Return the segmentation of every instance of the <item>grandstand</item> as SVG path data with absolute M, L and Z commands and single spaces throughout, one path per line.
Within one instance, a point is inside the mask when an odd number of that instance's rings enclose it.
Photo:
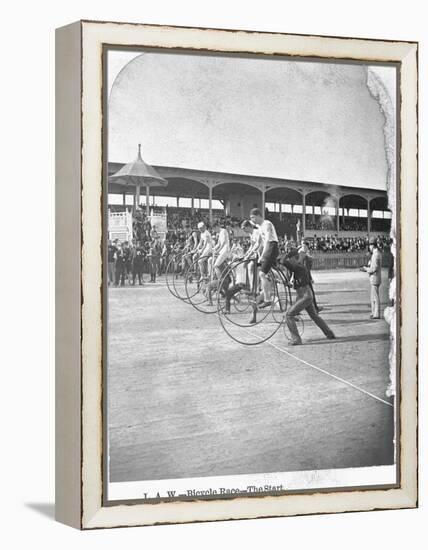
M 355 237 L 388 236 L 391 224 L 391 214 L 389 210 L 386 191 L 314 182 L 294 181 L 285 179 L 187 169 L 178 167 L 156 166 L 156 172 L 169 183 L 166 187 L 157 187 L 150 196 L 150 204 L 168 207 L 168 230 L 178 231 L 191 224 L 196 219 L 202 219 L 215 229 L 216 222 L 226 216 L 236 227 L 253 207 L 261 208 L 275 225 L 280 235 L 299 240 L 299 235 L 309 239 L 331 236 L 342 238 Z M 131 186 L 127 187 L 108 181 L 109 206 L 113 211 L 136 210 L 135 189 Z M 124 164 L 110 162 L 108 166 L 108 176 L 116 173 Z M 142 197 L 139 203 L 145 205 L 146 198 Z

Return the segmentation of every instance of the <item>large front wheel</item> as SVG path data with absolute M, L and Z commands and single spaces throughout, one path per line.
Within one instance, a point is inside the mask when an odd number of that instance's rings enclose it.
M 187 301 L 197 310 L 202 313 L 211 314 L 216 312 L 218 301 L 224 293 L 219 285 L 219 280 L 215 276 L 215 271 L 213 265 L 213 259 L 211 255 L 207 255 L 197 259 L 192 262 L 185 275 L 185 289 Z
M 174 285 L 174 279 L 177 275 L 177 267 L 179 264 L 179 257 L 182 255 L 174 253 L 170 258 L 167 264 L 165 273 L 165 277 L 166 285 L 171 294 L 176 298 L 180 298 L 180 296 L 178 295 Z
M 217 300 L 217 311 L 222 328 L 231 339 L 243 345 L 256 345 L 268 341 L 279 329 L 282 323 L 277 320 L 278 315 L 276 311 L 279 307 L 280 299 L 277 282 L 273 270 L 269 271 L 268 278 L 271 290 L 270 305 L 260 304 L 260 285 L 258 269 L 256 260 L 240 260 L 232 264 L 224 273 L 220 284 L 225 290 L 225 297 Z

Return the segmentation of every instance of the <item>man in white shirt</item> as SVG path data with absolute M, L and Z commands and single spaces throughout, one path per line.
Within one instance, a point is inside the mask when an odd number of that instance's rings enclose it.
M 243 255 L 242 260 L 248 260 L 248 264 L 241 260 L 234 268 L 234 284 L 230 287 L 231 279 L 227 280 L 225 286 L 227 287 L 226 294 L 225 308 L 224 313 L 229 315 L 231 299 L 238 293 L 247 287 L 247 290 L 253 288 L 254 280 L 254 276 L 255 262 L 250 260 L 258 259 L 262 246 L 260 233 L 254 224 L 247 220 L 244 220 L 241 225 L 241 229 L 250 236 L 250 246 L 245 255 Z M 255 313 L 253 310 L 253 317 L 250 323 L 256 323 Z M 238 255 L 234 260 L 238 260 L 242 257 Z
M 241 225 L 241 227 L 244 231 L 246 233 L 250 235 L 250 246 L 245 255 L 243 259 L 248 259 L 256 257 L 259 258 L 262 252 L 263 248 L 263 244 L 261 235 L 259 230 L 257 226 L 247 220 L 244 220 Z
M 224 265 L 230 254 L 230 238 L 228 229 L 226 225 L 222 225 L 218 235 L 217 243 L 213 249 L 214 257 L 214 268 L 217 279 L 220 279 Z
M 212 292 L 217 289 L 222 279 L 226 264 L 231 252 L 230 246 L 229 222 L 221 223 L 221 228 L 217 237 L 217 241 L 212 250 L 212 256 L 208 260 L 208 270 L 211 275 L 212 263 L 215 277 L 210 276 L 210 281 L 206 289 L 206 294 L 210 305 L 213 305 L 212 296 Z M 219 292 L 225 292 L 225 288 L 230 283 L 227 279 L 223 281 L 224 286 Z
M 196 249 L 196 253 L 198 253 L 199 257 L 199 265 L 202 277 L 203 275 L 204 277 L 207 273 L 208 256 L 211 256 L 212 252 L 212 238 L 210 233 L 203 222 L 198 222 L 198 228 L 200 232 L 200 238 L 199 243 Z
M 278 245 L 278 237 L 275 228 L 272 223 L 268 220 L 263 219 L 261 212 L 258 208 L 255 208 L 250 211 L 250 220 L 257 225 L 261 236 L 263 247 L 260 259 L 260 274 L 262 290 L 262 296 L 259 304 L 259 308 L 262 308 L 270 306 L 272 302 L 272 286 L 268 278 L 268 274 L 272 266 L 275 265 L 279 252 Z
M 382 274 L 382 255 L 378 247 L 377 238 L 371 237 L 369 241 L 369 248 L 371 255 L 369 265 L 361 268 L 361 270 L 367 272 L 369 276 L 371 293 L 371 312 L 370 319 L 380 319 L 380 299 L 379 288 L 381 284 Z
M 250 283 L 250 289 L 253 290 L 253 286 L 255 282 L 255 276 L 254 272 L 256 264 L 257 264 L 263 250 L 263 243 L 261 235 L 258 227 L 248 220 L 244 220 L 241 225 L 241 227 L 246 233 L 250 235 L 250 246 L 246 253 L 244 257 L 245 260 L 256 259 L 257 262 L 251 261 L 248 265 L 248 276 Z
M 192 263 L 193 254 L 195 253 L 198 244 L 198 240 L 199 236 L 197 231 L 192 231 L 189 229 L 186 233 L 186 239 L 185 244 L 183 250 L 183 269 L 186 270 Z

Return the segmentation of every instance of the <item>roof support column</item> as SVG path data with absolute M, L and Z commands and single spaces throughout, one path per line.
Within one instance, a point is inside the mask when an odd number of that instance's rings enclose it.
M 210 184 L 209 189 L 209 220 L 211 227 L 213 222 L 212 209 L 212 187 Z
M 339 208 L 339 204 L 340 200 L 338 196 L 336 199 L 336 232 L 339 233 L 340 229 L 340 225 Z
M 212 207 L 212 191 L 215 186 L 221 183 L 222 183 L 222 181 L 211 177 L 206 177 L 208 178 L 203 177 L 205 178 L 199 178 L 199 181 L 208 187 L 209 195 L 209 221 L 211 226 L 213 222 Z
M 303 239 L 305 237 L 306 229 L 306 207 L 305 194 L 306 193 L 302 192 L 302 235 Z
M 150 198 L 150 188 L 148 184 L 146 187 L 146 213 L 147 217 L 149 217 L 150 211 L 150 204 L 149 206 Z
M 265 198 L 266 188 L 263 184 L 261 187 L 262 199 L 262 204 L 261 208 L 263 219 L 265 216 Z
M 370 239 L 371 227 L 371 215 L 370 204 L 370 200 L 371 199 L 367 198 L 367 230 L 368 236 Z
M 136 187 L 136 193 L 135 191 L 136 199 L 136 207 L 138 210 L 140 203 L 140 184 L 137 184 Z

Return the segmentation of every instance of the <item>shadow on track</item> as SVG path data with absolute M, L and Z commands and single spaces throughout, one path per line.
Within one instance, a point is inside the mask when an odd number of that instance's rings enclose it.
M 357 342 L 364 342 L 385 341 L 389 340 L 389 335 L 384 333 L 382 334 L 372 334 L 353 336 L 349 336 L 343 337 L 336 335 L 336 339 L 332 340 L 325 339 L 321 340 L 305 340 L 303 345 L 327 345 L 325 344 L 333 345 L 338 343 Z

